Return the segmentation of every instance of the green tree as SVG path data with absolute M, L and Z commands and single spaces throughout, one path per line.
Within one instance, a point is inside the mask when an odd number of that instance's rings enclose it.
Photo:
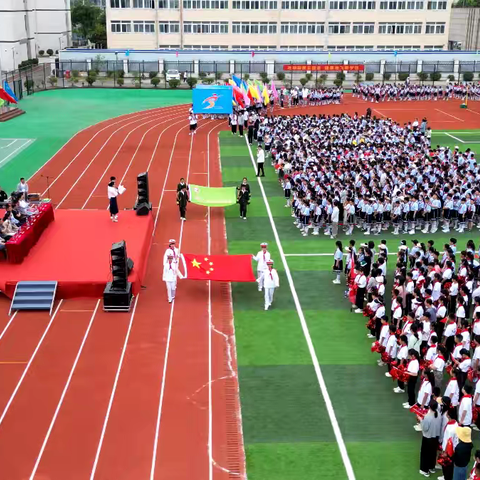
M 188 77 L 187 79 L 187 83 L 190 87 L 192 90 L 195 85 L 196 85 L 198 81 L 197 78 L 193 77 Z
M 100 8 L 88 2 L 77 3 L 71 7 L 71 16 L 73 28 L 75 32 L 86 40 L 90 40 L 94 43 L 101 43 L 106 45 L 106 20 L 104 11 Z M 102 42 L 97 40 L 103 36 L 105 40 Z M 101 27 L 103 24 L 103 31 Z

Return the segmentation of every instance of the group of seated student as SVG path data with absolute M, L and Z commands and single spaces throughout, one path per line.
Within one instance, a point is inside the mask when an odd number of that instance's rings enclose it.
M 431 400 L 437 400 L 442 417 L 439 442 L 441 446 L 446 426 L 450 422 L 462 427 L 470 427 L 478 431 L 480 424 L 480 288 L 479 276 L 480 264 L 475 257 L 476 249 L 474 242 L 470 239 L 462 250 L 457 249 L 457 240 L 453 238 L 439 248 L 432 239 L 425 244 L 413 239 L 410 247 L 405 239 L 401 241 L 395 261 L 388 257 L 386 241 L 382 240 L 376 259 L 374 241 L 362 245 L 357 254 L 354 240 L 350 241 L 346 266 L 354 265 L 355 272 L 351 276 L 351 298 L 356 307 L 355 313 L 363 312 L 367 319 L 368 337 L 374 341 L 371 350 L 380 354 L 378 361 L 379 367 L 386 367 L 385 375 L 398 383 L 393 390 L 396 394 L 408 393 L 403 407 L 414 413 L 418 422 L 414 427 L 416 431 L 422 432 L 423 419 L 429 410 Z M 385 303 L 386 265 L 394 263 L 395 270 L 391 293 L 392 299 L 389 311 Z M 445 480 L 452 479 L 449 460 L 444 443 L 440 455 Z M 450 434 L 454 444 L 458 441 L 453 430 Z
M 468 149 L 462 152 L 458 146 L 453 149 L 430 145 L 429 130 L 426 119 L 413 121 L 402 125 L 390 119 L 370 118 L 357 114 L 353 115 L 298 115 L 290 117 L 278 116 L 270 117 L 263 122 L 264 138 L 269 138 L 268 150 L 272 155 L 272 163 L 275 167 L 286 198 L 286 206 L 291 207 L 296 226 L 305 237 L 310 232 L 316 235 L 324 228 L 324 234 L 331 235 L 332 213 L 336 204 L 340 210 L 339 217 L 346 235 L 353 235 L 355 227 L 367 235 L 378 235 L 391 228 L 396 235 L 403 233 L 413 235 L 420 230 L 424 233 L 435 233 L 440 227 L 445 233 L 453 229 L 459 232 L 471 231 L 477 223 L 480 227 L 480 167 L 475 160 L 475 153 Z

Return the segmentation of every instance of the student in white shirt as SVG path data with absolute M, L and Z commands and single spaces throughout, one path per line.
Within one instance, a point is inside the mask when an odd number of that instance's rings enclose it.
M 169 242 L 168 247 L 165 252 L 164 255 L 163 261 L 163 265 L 167 265 L 168 257 L 171 256 L 173 257 L 173 263 L 174 263 L 178 266 L 180 257 L 179 250 L 175 245 L 176 245 L 176 243 L 175 239 L 170 239 Z
M 336 277 L 333 281 L 334 284 L 340 284 L 341 282 L 340 280 L 341 274 L 343 270 L 343 249 L 342 242 L 337 240 L 336 245 L 336 249 L 334 255 L 334 260 L 333 271 L 336 275 Z M 337 229 L 338 227 L 338 220 L 337 222 Z
M 408 381 L 407 387 L 408 397 L 408 404 L 406 407 L 404 403 L 404 408 L 408 408 L 412 407 L 415 403 L 415 388 L 417 383 L 419 370 L 419 353 L 414 348 L 408 350 L 409 359 L 410 359 L 407 365 Z
M 465 384 L 466 380 L 467 380 L 468 372 L 471 366 L 470 352 L 464 348 L 460 349 L 461 358 L 459 359 L 452 358 L 452 362 L 453 362 L 455 366 L 456 374 L 459 385 L 460 391 Z
M 450 397 L 452 407 L 457 407 L 459 402 L 459 397 L 460 391 L 457 379 L 453 370 L 452 369 L 451 374 L 450 373 L 451 377 L 445 388 L 444 396 Z
M 441 387 L 446 361 L 447 349 L 442 345 L 437 345 L 437 355 L 433 362 L 432 369 L 434 373 L 435 381 L 435 387 Z
M 357 267 L 357 274 L 355 279 L 355 283 L 357 287 L 356 297 L 355 300 L 355 304 L 356 308 L 355 313 L 363 313 L 364 300 L 365 292 L 367 284 L 367 279 L 361 267 Z
M 472 394 L 473 388 L 469 385 L 465 385 L 462 390 L 463 396 L 460 402 L 458 413 L 458 421 L 459 425 L 464 426 L 470 426 L 472 422 L 473 416 Z
M 264 177 L 265 175 L 264 169 L 265 157 L 265 153 L 261 145 L 258 145 L 257 156 L 257 177 L 260 176 Z
M 274 292 L 276 288 L 279 288 L 279 279 L 277 271 L 273 267 L 273 260 L 269 260 L 267 263 L 267 270 L 263 271 L 260 278 L 256 279 L 259 284 L 262 280 L 265 291 L 265 310 L 268 310 L 271 305 L 272 305 L 274 296 Z
M 181 279 L 183 278 L 183 276 L 178 269 L 178 265 L 173 262 L 173 255 L 168 255 L 167 262 L 164 266 L 163 277 L 163 281 L 165 281 L 167 290 L 168 302 L 171 303 L 175 298 L 176 291 L 177 277 Z
M 253 260 L 257 262 L 257 271 L 258 291 L 262 291 L 263 287 L 263 279 L 262 275 L 264 271 L 268 269 L 267 266 L 267 262 L 272 259 L 270 253 L 268 250 L 268 243 L 264 242 L 260 244 L 261 249 L 256 255 L 252 256 Z
M 118 216 L 119 210 L 118 206 L 117 197 L 120 193 L 118 188 L 117 188 L 115 183 L 117 178 L 113 177 L 110 177 L 110 181 L 108 185 L 107 192 L 108 197 L 109 201 L 109 205 L 110 217 L 113 222 L 118 222 Z

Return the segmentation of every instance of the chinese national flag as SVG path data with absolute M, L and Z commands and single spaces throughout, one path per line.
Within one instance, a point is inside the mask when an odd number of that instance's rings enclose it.
M 252 269 L 252 259 L 251 255 L 207 255 L 183 254 L 186 267 L 186 278 L 194 280 L 204 280 L 242 282 L 252 282 L 256 280 Z

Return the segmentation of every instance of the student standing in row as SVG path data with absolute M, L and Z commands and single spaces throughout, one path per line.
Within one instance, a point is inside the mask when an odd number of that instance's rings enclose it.
M 107 191 L 109 202 L 110 217 L 113 222 L 118 222 L 118 215 L 119 211 L 117 199 L 118 195 L 120 195 L 119 189 L 116 186 L 116 178 L 112 176 L 108 185 Z
M 336 275 L 336 277 L 333 281 L 332 283 L 337 284 L 341 284 L 340 277 L 343 270 L 343 249 L 342 242 L 337 240 L 336 245 L 336 250 L 334 256 L 334 261 L 333 270 Z
M 257 177 L 259 176 L 263 177 L 265 176 L 264 167 L 265 157 L 265 153 L 261 145 L 258 146 L 257 155 Z M 261 171 L 262 175 L 259 175 Z

